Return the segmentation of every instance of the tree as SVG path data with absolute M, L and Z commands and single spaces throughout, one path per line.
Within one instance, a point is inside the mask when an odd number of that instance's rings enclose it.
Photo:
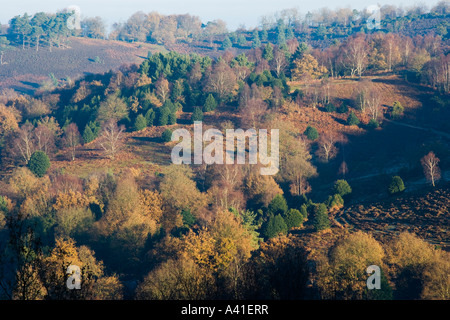
M 35 151 L 31 156 L 29 161 L 27 165 L 31 172 L 35 174 L 35 175 L 39 177 L 43 177 L 49 168 L 50 166 L 50 160 L 48 156 L 42 151 Z
M 391 182 L 388 188 L 389 193 L 392 194 L 398 193 L 404 191 L 405 189 L 404 183 L 400 176 L 393 176 L 391 180 Z
M 63 139 L 65 145 L 70 149 L 72 161 L 75 160 L 75 156 L 76 148 L 80 143 L 80 133 L 79 133 L 77 125 L 74 123 L 70 123 L 65 129 L 65 131 Z
M 204 105 L 203 106 L 203 111 L 205 112 L 209 112 L 215 110 L 217 107 L 217 103 L 213 95 L 211 94 L 209 94 L 205 101 Z
M 351 126 L 355 125 L 359 125 L 360 122 L 358 118 L 352 110 L 347 119 L 347 124 Z
M 240 106 L 242 107 L 241 116 L 241 124 L 243 128 L 256 128 L 260 127 L 263 122 L 263 118 L 267 113 L 267 104 L 261 99 L 257 99 L 253 98 L 248 100 L 245 106 Z
M 403 115 L 404 109 L 404 108 L 399 101 L 395 101 L 393 105 L 392 116 L 395 119 L 399 118 Z
M 95 135 L 90 127 L 91 126 L 86 125 L 84 130 L 83 133 L 82 138 L 84 142 L 84 144 L 86 144 L 92 141 L 96 138 Z
M 223 40 L 222 45 L 223 50 L 227 50 L 232 47 L 232 43 L 229 37 L 228 36 Z
M 308 139 L 312 141 L 316 140 L 319 136 L 318 132 L 316 128 L 311 126 L 308 126 L 304 132 L 304 133 Z
M 140 114 L 136 117 L 134 125 L 134 129 L 135 131 L 139 131 L 145 129 L 147 126 L 147 121 L 145 117 L 141 114 Z
M 330 223 L 328 215 L 328 210 L 326 205 L 322 203 L 321 203 L 317 205 L 316 204 L 314 211 L 313 224 L 315 231 L 321 231 L 329 228 L 330 227 Z
M 303 54 L 301 58 L 298 58 L 293 61 L 293 66 L 291 70 L 292 80 L 300 80 L 306 78 L 311 78 L 315 79 L 321 77 L 329 71 L 324 66 L 320 66 L 317 60 L 310 54 Z
M 191 117 L 191 122 L 194 123 L 196 121 L 202 121 L 203 119 L 203 113 L 200 107 L 195 107 Z
M 327 131 L 320 135 L 318 142 L 318 148 L 316 153 L 324 162 L 328 162 L 329 160 L 334 158 L 337 154 L 337 149 L 335 145 L 336 143 L 341 142 L 341 143 L 345 142 L 345 138 L 342 134 L 331 131 Z
M 161 76 L 157 81 L 155 84 L 156 94 L 159 98 L 162 104 L 163 103 L 164 105 L 165 102 L 169 97 L 170 92 L 169 83 L 167 79 L 163 76 Z
M 205 89 L 211 92 L 216 93 L 219 100 L 225 99 L 230 96 L 235 88 L 237 81 L 236 75 L 224 59 L 222 59 L 216 63 L 213 67 L 210 75 L 207 81 L 207 84 Z
M 287 202 L 286 201 L 282 194 L 277 194 L 272 200 L 268 206 L 268 210 L 271 214 L 276 215 L 280 214 L 283 215 L 287 212 L 288 208 Z
M 273 52 L 273 46 L 269 41 L 264 47 L 262 55 L 262 57 L 266 60 L 270 62 L 273 58 L 274 57 Z
M 83 34 L 86 37 L 97 39 L 101 39 L 105 38 L 106 32 L 105 25 L 102 19 L 103 18 L 96 16 L 98 17 L 90 18 L 86 18 L 81 22 L 81 26 Z
M 3 61 L 3 56 L 5 51 L 9 46 L 10 42 L 9 41 L 6 37 L 2 36 L 0 38 L 0 66 L 6 63 L 4 62 Z
M 435 181 L 439 180 L 441 176 L 440 172 L 440 168 L 438 166 L 440 159 L 435 156 L 434 152 L 431 151 L 421 159 L 421 163 L 423 168 L 426 179 L 431 182 L 433 187 L 435 186 Z
M 284 220 L 289 230 L 293 228 L 299 227 L 302 225 L 303 221 L 303 216 L 298 209 L 291 209 L 287 211 L 285 215 Z
M 342 196 L 343 197 L 348 194 L 349 194 L 353 191 L 347 181 L 343 179 L 340 179 L 336 181 L 333 188 L 334 192 Z
M 97 119 L 100 123 L 104 123 L 110 121 L 108 120 L 119 121 L 128 116 L 128 107 L 124 100 L 120 97 L 118 92 L 113 94 L 108 95 L 105 100 L 101 102 L 98 110 L 98 114 Z
M 283 235 L 287 233 L 288 229 L 288 228 L 283 218 L 280 214 L 276 214 L 278 215 L 271 215 L 269 219 L 264 226 L 263 231 L 264 236 L 268 239 L 275 237 L 279 235 Z
M 117 122 L 111 119 L 104 124 L 98 142 L 99 146 L 104 150 L 105 155 L 111 159 L 114 159 L 117 153 L 121 150 L 123 143 L 123 135 L 124 127 L 122 126 L 118 127 Z
M 348 38 L 346 42 L 343 45 L 343 60 L 344 66 L 348 68 L 352 77 L 357 74 L 360 79 L 366 68 L 367 64 L 368 46 L 364 35 L 360 35 Z

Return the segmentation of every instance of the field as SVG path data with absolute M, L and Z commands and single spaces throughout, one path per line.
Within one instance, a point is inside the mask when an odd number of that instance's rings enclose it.
M 149 51 L 154 52 L 166 52 L 165 47 L 146 43 L 129 43 L 121 41 L 114 41 L 72 37 L 69 40 L 69 47 L 64 49 L 54 48 L 51 53 L 48 47 L 40 48 L 38 52 L 33 48 L 26 48 L 23 51 L 20 46 L 5 52 L 3 60 L 6 64 L 0 66 L 0 89 L 5 88 L 12 88 L 20 92 L 30 94 L 39 89 L 43 82 L 49 79 L 49 74 L 53 73 L 58 80 L 69 78 L 73 80 L 88 74 L 95 74 L 102 73 L 117 69 L 122 65 L 139 63 L 146 58 Z

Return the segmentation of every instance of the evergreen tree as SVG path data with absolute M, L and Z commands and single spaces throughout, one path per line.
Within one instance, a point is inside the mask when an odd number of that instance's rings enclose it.
M 300 227 L 302 225 L 303 221 L 303 217 L 299 210 L 295 209 L 291 209 L 286 212 L 284 219 L 284 220 L 288 228 L 288 230 L 296 227 Z
M 346 195 L 351 193 L 352 191 L 351 187 L 350 186 L 347 181 L 343 179 L 340 179 L 336 181 L 333 188 L 334 192 L 335 193 L 339 194 L 342 198 L 343 197 Z
M 354 125 L 359 125 L 360 121 L 353 111 L 349 114 L 349 115 L 347 119 L 347 124 L 351 126 Z
M 158 121 L 158 123 L 157 121 L 158 126 L 164 126 L 168 124 L 170 111 L 170 110 L 166 107 L 163 106 L 159 108 Z
M 141 114 L 140 114 L 136 117 L 134 125 L 134 129 L 135 131 L 139 131 L 145 129 L 147 126 L 147 121 L 145 117 Z
M 261 45 L 261 41 L 259 37 L 259 33 L 257 29 L 256 28 L 253 32 L 253 36 L 252 45 L 253 48 L 259 48 Z
M 313 141 L 317 139 L 319 136 L 318 132 L 316 128 L 311 126 L 308 126 L 305 131 L 304 133 L 308 139 Z
M 228 36 L 226 37 L 225 38 L 222 43 L 222 49 L 225 50 L 226 50 L 232 47 L 232 43 L 229 37 Z
M 172 137 L 172 130 L 168 129 L 167 129 L 162 133 L 161 137 L 164 142 L 170 142 Z
M 277 194 L 268 205 L 268 210 L 271 214 L 275 215 L 279 214 L 283 215 L 287 212 L 288 208 L 287 202 L 286 201 L 282 194 Z
M 86 126 L 83 132 L 82 138 L 85 144 L 89 143 L 95 139 L 96 138 L 90 126 L 86 125 Z
M 203 119 L 203 114 L 202 110 L 198 107 L 196 107 L 195 106 L 194 111 L 191 117 L 191 122 L 194 123 L 194 121 L 202 121 Z
M 273 49 L 273 45 L 271 43 L 268 43 L 264 46 L 263 53 L 262 57 L 268 61 L 271 61 L 274 57 Z
M 244 35 L 241 34 L 238 39 L 238 45 L 241 47 L 243 47 L 247 45 L 247 41 Z
M 168 119 L 168 125 L 172 125 L 176 124 L 177 117 L 175 112 L 171 112 L 170 114 L 169 112 Z
M 277 214 L 279 215 L 274 216 L 272 215 L 266 223 L 264 227 L 263 234 L 267 239 L 269 239 L 281 234 L 286 234 L 288 230 L 288 228 L 284 220 L 281 215 Z
M 28 167 L 32 173 L 34 173 L 36 176 L 40 177 L 44 176 L 50 166 L 50 160 L 48 156 L 45 152 L 41 151 L 37 151 L 32 154 L 28 163 Z
M 324 230 L 330 228 L 330 223 L 328 215 L 327 208 L 325 204 L 321 203 L 321 204 L 315 206 L 313 224 L 315 230 L 318 231 Z
M 209 94 L 205 101 L 205 103 L 203 107 L 203 111 L 206 112 L 212 111 L 216 109 L 217 107 L 217 103 L 213 95 L 211 94 Z
M 404 191 L 405 189 L 404 183 L 400 176 L 393 176 L 390 184 L 388 188 L 389 193 L 392 194 L 398 193 Z
M 147 122 L 147 126 L 151 127 L 152 125 L 153 127 L 155 117 L 155 113 L 153 109 L 149 109 L 149 111 L 148 109 L 145 115 L 145 118 Z

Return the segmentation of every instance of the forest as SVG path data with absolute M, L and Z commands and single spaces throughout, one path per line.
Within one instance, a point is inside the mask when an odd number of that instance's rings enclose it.
M 370 30 L 364 27 L 365 13 L 352 10 L 324 10 L 304 15 L 289 9 L 261 19 L 261 29 L 228 31 L 223 21 L 203 23 L 196 16 L 135 13 L 126 23 L 116 24 L 108 37 L 101 18 L 85 18 L 80 32 L 68 29 L 64 22 L 71 13 L 23 15 L 12 18 L 0 45 L 18 50 L 67 50 L 73 37 L 164 44 L 168 52 L 148 53 L 141 63 L 124 65 L 116 70 L 86 75 L 67 83 L 51 74 L 46 84 L 31 96 L 5 87 L 0 92 L 0 300 L 157 300 L 270 299 L 293 300 L 448 300 L 450 296 L 449 216 L 450 108 L 449 4 L 444 0 L 429 11 L 420 6 L 404 10 L 389 5 L 381 8 L 382 29 Z M 178 165 L 170 163 L 173 130 L 183 128 L 193 132 L 193 121 L 202 121 L 204 129 L 279 129 L 280 169 L 276 175 L 259 175 L 259 164 L 208 164 Z M 373 265 L 381 267 L 381 290 L 368 290 L 366 267 Z M 67 268 L 73 264 L 80 267 L 82 285 L 80 290 L 67 289 Z M 197 50 L 198 46 L 209 46 L 210 55 Z M 190 51 L 177 50 L 186 44 Z

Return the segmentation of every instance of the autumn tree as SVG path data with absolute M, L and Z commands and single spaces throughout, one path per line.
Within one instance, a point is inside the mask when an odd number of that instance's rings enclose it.
M 236 75 L 230 67 L 224 60 L 219 60 L 213 67 L 210 75 L 207 82 L 206 89 L 211 92 L 216 93 L 219 100 L 225 99 L 232 94 L 235 88 L 236 84 Z
M 426 179 L 431 182 L 431 183 L 433 187 L 435 186 L 435 182 L 440 179 L 441 175 L 439 166 L 438 166 L 440 159 L 436 157 L 435 153 L 431 151 L 421 159 L 421 163 L 423 168 Z
M 348 38 L 346 42 L 341 46 L 343 46 L 342 51 L 343 58 L 342 59 L 344 66 L 349 70 L 352 77 L 357 75 L 361 78 L 367 66 L 368 46 L 364 35 L 360 35 Z
M 161 76 L 155 84 L 156 94 L 162 103 L 164 104 L 164 103 L 169 97 L 170 92 L 169 83 L 167 79 L 163 76 Z
M 324 66 L 320 66 L 316 59 L 310 54 L 305 54 L 300 58 L 298 58 L 293 61 L 293 67 L 291 70 L 292 80 L 300 80 L 306 78 L 310 78 L 315 79 L 321 77 L 329 71 Z
M 101 102 L 99 107 L 98 112 L 97 120 L 101 123 L 105 123 L 111 120 L 118 121 L 128 116 L 128 107 L 124 100 L 120 97 L 118 93 L 114 93 L 107 96 L 105 100 Z
M 247 103 L 243 106 L 241 106 L 241 124 L 244 129 L 251 128 L 257 129 L 261 126 L 263 121 L 263 117 L 267 114 L 268 110 L 267 105 L 262 99 L 254 99 L 254 98 L 247 101 Z
M 123 135 L 124 127 L 122 126 L 118 127 L 117 122 L 111 119 L 103 125 L 102 131 L 98 140 L 98 144 L 103 150 L 106 156 L 110 158 L 110 159 L 114 159 L 117 153 L 121 150 L 123 143 Z

